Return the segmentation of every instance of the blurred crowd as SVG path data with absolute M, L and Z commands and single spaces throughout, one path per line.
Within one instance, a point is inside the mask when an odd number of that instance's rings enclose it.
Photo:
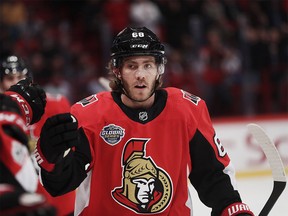
M 80 0 L 0 0 L 0 59 L 9 54 L 18 55 L 25 59 L 34 76 L 34 80 L 51 93 L 62 93 L 73 103 L 93 93 L 104 90 L 97 80 L 101 77 L 107 77 L 106 67 L 110 57 L 110 48 L 114 35 L 127 26 L 146 26 L 156 33 L 165 44 L 168 61 L 164 75 L 164 86 L 173 86 L 181 88 L 205 99 L 212 117 L 239 115 L 247 115 L 279 113 L 288 113 L 288 0 Z

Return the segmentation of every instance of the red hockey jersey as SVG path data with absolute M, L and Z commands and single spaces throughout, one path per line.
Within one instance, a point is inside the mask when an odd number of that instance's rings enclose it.
M 191 216 L 191 202 L 189 198 L 188 181 L 192 183 L 204 204 L 211 207 L 214 215 L 219 215 L 223 208 L 231 203 L 241 200 L 239 195 L 233 184 L 234 172 L 229 157 L 217 136 L 212 125 L 205 102 L 200 98 L 182 90 L 174 88 L 168 88 L 156 91 L 156 99 L 154 105 L 148 109 L 132 109 L 122 104 L 119 93 L 104 92 L 93 95 L 77 103 L 72 107 L 71 112 L 77 119 L 79 123 L 79 128 L 83 128 L 89 142 L 92 160 L 87 171 L 87 176 L 77 189 L 75 215 L 103 215 L 107 216 L 124 215 L 154 215 Z M 46 181 L 50 188 L 53 187 L 53 182 Z M 72 176 L 77 176 L 76 171 Z M 67 182 L 72 181 L 71 177 Z

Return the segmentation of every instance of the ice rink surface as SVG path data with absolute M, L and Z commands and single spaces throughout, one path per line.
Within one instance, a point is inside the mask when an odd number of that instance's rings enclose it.
M 249 205 L 254 214 L 258 216 L 264 205 L 268 199 L 272 191 L 273 185 L 273 180 L 271 176 L 252 177 L 242 178 L 237 179 L 238 185 L 238 189 L 242 197 L 243 202 Z M 268 216 L 288 216 L 288 188 L 287 184 L 285 189 L 270 212 Z M 209 216 L 210 214 L 211 210 L 201 203 L 197 195 L 196 191 L 192 188 L 193 206 L 194 212 L 193 216 Z

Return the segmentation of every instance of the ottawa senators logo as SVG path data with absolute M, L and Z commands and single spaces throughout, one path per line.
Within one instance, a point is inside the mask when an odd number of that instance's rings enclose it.
M 123 174 L 121 187 L 116 187 L 111 193 L 114 200 L 123 206 L 137 213 L 156 213 L 163 212 L 168 206 L 170 204 L 172 192 L 173 191 L 172 186 L 171 179 L 164 170 L 156 166 L 152 158 L 145 156 L 145 145 L 148 143 L 149 139 L 130 139 L 126 144 L 123 151 L 122 160 Z

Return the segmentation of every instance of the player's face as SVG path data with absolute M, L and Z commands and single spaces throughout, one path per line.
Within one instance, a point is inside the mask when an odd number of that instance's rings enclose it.
M 122 98 L 123 103 L 131 107 L 145 107 L 149 106 L 153 104 L 154 98 L 155 82 L 159 75 L 158 73 L 158 69 L 157 65 L 153 56 L 133 56 L 125 59 L 122 66 L 121 71 L 121 80 L 127 95 L 130 97 L 123 95 Z
M 1 84 L 1 89 L 4 91 L 8 90 L 11 86 L 16 84 L 17 83 L 21 80 L 26 78 L 26 75 L 24 75 L 21 73 L 18 73 L 14 74 L 9 74 L 4 76 L 2 81 Z

